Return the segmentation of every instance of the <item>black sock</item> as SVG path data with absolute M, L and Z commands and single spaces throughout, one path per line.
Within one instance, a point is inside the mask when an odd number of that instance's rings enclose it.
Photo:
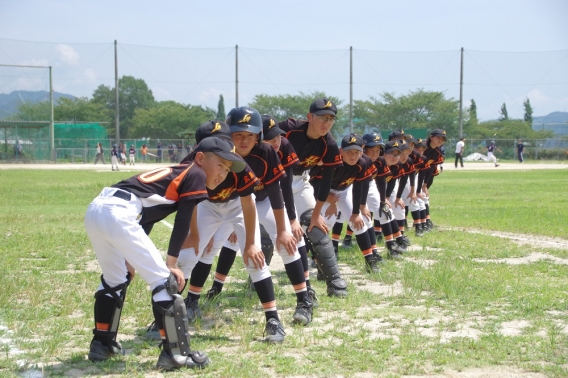
M 292 262 L 284 265 L 286 272 L 291 283 L 294 289 L 298 302 L 303 301 L 307 299 L 307 287 L 305 283 L 305 279 L 302 262 L 300 260 L 296 260 Z
M 204 285 L 211 270 L 212 265 L 203 263 L 199 261 L 194 268 L 191 273 L 189 282 L 188 297 L 193 302 L 198 301 L 201 295 L 201 292 Z
M 267 321 L 271 318 L 279 319 L 276 308 L 275 299 L 274 289 L 272 279 L 272 277 L 268 277 L 264 279 L 254 283 L 255 290 L 260 300 L 263 307 L 265 313 L 265 317 Z
M 213 283 L 213 287 L 217 288 L 217 292 L 221 292 L 223 288 L 225 280 L 229 273 L 231 268 L 234 263 L 237 252 L 227 247 L 223 247 L 220 252 L 218 259 L 217 266 Z

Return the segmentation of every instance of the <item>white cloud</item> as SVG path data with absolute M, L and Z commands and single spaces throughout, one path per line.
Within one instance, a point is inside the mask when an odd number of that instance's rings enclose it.
M 93 83 L 98 81 L 98 76 L 95 70 L 91 68 L 86 68 L 83 73 L 83 77 L 85 78 L 85 81 Z
M 207 90 L 202 92 L 198 95 L 199 103 L 204 104 L 207 106 L 212 107 L 216 109 L 220 94 L 224 93 L 220 90 L 216 88 L 211 88 Z M 225 100 L 225 105 L 226 103 L 226 98 Z
M 79 55 L 71 46 L 63 44 L 60 44 L 56 46 L 57 53 L 58 52 L 59 53 L 59 57 L 62 62 L 71 65 L 75 65 L 78 63 L 79 59 Z

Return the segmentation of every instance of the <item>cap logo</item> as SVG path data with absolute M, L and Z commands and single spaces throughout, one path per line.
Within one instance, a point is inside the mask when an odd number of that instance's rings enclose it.
M 331 101 L 328 100 L 324 106 L 324 108 L 328 108 L 332 107 L 332 105 Z
M 377 135 L 374 140 L 377 141 L 379 141 L 381 139 L 380 135 Z
M 399 146 L 398 142 L 395 142 L 393 145 L 393 147 L 398 147 Z
M 275 126 L 275 122 L 272 118 L 270 121 L 269 128 L 270 129 Z
M 217 122 L 212 130 L 211 133 L 214 133 L 221 130 L 221 126 L 220 123 Z
M 356 141 L 357 141 L 355 137 L 352 137 L 349 142 L 351 144 L 352 143 L 356 143 Z
M 250 121 L 251 117 L 251 115 L 250 114 L 246 114 L 242 119 L 237 122 L 240 123 L 245 123 Z
M 230 152 L 234 153 L 235 155 L 236 153 L 236 148 L 234 145 Z
M 400 130 L 400 134 L 404 134 L 404 131 L 402 130 Z
M 441 132 L 445 135 L 446 135 L 446 131 Z

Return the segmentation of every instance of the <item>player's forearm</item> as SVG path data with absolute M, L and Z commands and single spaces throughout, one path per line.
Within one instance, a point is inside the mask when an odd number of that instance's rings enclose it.
M 362 202 L 361 200 L 362 196 L 362 185 L 363 183 L 359 181 L 360 182 L 356 182 L 353 184 L 352 193 L 352 214 L 357 215 L 360 213 L 360 206 Z
M 273 209 L 277 231 L 278 235 L 279 234 L 286 231 L 286 222 L 285 209 Z

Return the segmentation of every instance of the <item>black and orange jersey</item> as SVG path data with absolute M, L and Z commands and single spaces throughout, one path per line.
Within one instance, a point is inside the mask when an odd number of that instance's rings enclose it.
M 180 164 L 175 166 L 158 168 L 129 178 L 112 186 L 131 193 L 140 198 L 143 208 L 139 223 L 148 234 L 152 230 L 153 224 L 177 211 L 174 226 L 171 235 L 168 250 L 168 255 L 177 257 L 189 230 L 192 212 L 197 204 L 208 197 L 205 184 L 206 180 L 206 174 L 199 166 L 190 160 L 187 164 Z
M 331 185 L 331 189 L 339 191 L 345 190 L 356 181 L 361 181 L 370 179 L 376 169 L 368 156 L 364 155 L 353 165 L 343 164 L 343 165 L 335 169 Z M 310 172 L 310 182 L 314 187 L 318 185 L 319 181 L 321 181 L 321 173 L 324 167 L 316 166 Z
M 254 187 L 255 196 L 257 201 L 262 201 L 269 195 L 266 186 L 274 184 L 278 184 L 279 179 L 285 174 L 285 172 L 277 153 L 271 146 L 265 143 L 261 143 L 254 146 L 250 153 L 244 159 L 259 180 L 259 184 Z
M 118 188 L 132 193 L 141 199 L 144 208 L 140 224 L 155 222 L 163 219 L 174 212 L 178 210 L 179 203 L 186 200 L 194 200 L 198 202 L 207 198 L 207 192 L 205 184 L 205 172 L 196 164 L 191 162 L 188 164 L 182 164 L 174 166 L 158 168 L 132 177 L 113 185 L 114 188 Z
M 209 201 L 216 203 L 220 203 L 227 202 L 238 197 L 244 197 L 253 193 L 256 186 L 260 184 L 260 182 L 250 167 L 247 165 L 244 170 L 238 173 L 233 172 L 229 172 L 225 180 L 214 189 L 213 190 L 207 189 L 208 196 Z
M 417 151 L 413 151 L 410 157 L 414 160 L 414 164 L 415 172 L 418 172 L 425 169 L 427 169 L 431 166 L 427 163 L 426 156 L 422 155 Z
M 399 161 L 397 164 L 390 166 L 389 165 L 390 173 L 386 178 L 386 181 L 389 182 L 393 180 L 395 180 L 399 178 L 405 174 L 404 167 Z
M 434 148 L 430 146 L 430 140 L 429 137 L 426 141 L 427 147 L 423 154 L 426 159 L 426 164 L 430 167 L 420 171 L 419 175 L 418 182 L 417 192 L 421 192 L 422 185 L 425 183 L 431 185 L 431 177 L 439 174 L 437 166 L 443 163 L 444 159 L 442 151 L 439 147 Z
M 409 155 L 409 156 L 405 162 L 399 162 L 399 163 L 402 167 L 402 175 L 410 175 L 415 173 L 414 159 Z
M 282 138 L 280 148 L 278 152 L 278 156 L 280 159 L 281 163 L 285 170 L 295 167 L 299 165 L 299 159 L 292 145 L 286 138 Z
M 383 156 L 379 156 L 373 163 L 375 167 L 375 172 L 372 178 L 389 176 L 391 172 L 389 166 L 387 165 L 385 160 Z
M 343 165 L 342 158 L 337 143 L 329 133 L 322 137 L 315 139 L 310 139 L 307 135 L 308 122 L 305 120 L 300 120 L 290 118 L 279 123 L 279 127 L 286 132 L 286 138 L 290 143 L 296 153 L 299 160 L 299 165 L 294 168 L 294 175 L 301 175 L 303 171 L 308 170 L 314 167 L 321 161 L 324 167 L 328 166 L 335 167 Z

